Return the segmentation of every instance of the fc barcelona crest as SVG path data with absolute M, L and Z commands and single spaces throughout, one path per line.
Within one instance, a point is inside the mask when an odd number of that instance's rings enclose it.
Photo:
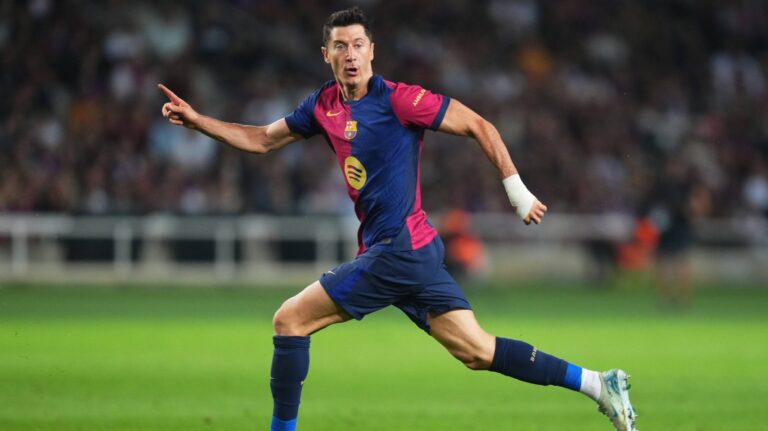
M 345 139 L 350 140 L 351 140 L 356 136 L 357 132 L 357 121 L 349 120 L 350 121 L 346 121 L 346 124 L 344 134 Z

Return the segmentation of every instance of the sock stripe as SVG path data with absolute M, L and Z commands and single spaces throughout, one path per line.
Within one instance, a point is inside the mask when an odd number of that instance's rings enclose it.
M 289 420 L 282 420 L 278 418 L 273 416 L 270 428 L 270 431 L 295 431 L 296 427 L 297 420 L 296 418 Z
M 574 364 L 568 363 L 565 375 L 563 382 L 563 386 L 567 388 L 571 389 L 575 391 L 580 391 L 581 386 L 582 382 L 582 368 Z

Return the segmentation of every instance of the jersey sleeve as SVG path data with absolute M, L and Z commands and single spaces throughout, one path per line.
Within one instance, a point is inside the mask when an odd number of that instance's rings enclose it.
M 400 83 L 395 86 L 391 95 L 391 102 L 393 110 L 395 114 L 403 126 L 408 127 L 412 127 L 427 128 L 433 130 L 437 130 L 442 122 L 450 100 L 449 97 L 434 93 L 417 85 L 408 85 Z
M 314 113 L 315 104 L 316 104 L 319 91 L 316 91 L 303 100 L 292 113 L 285 117 L 286 122 L 290 130 L 295 133 L 298 133 L 306 139 L 320 132 L 320 127 L 315 118 Z

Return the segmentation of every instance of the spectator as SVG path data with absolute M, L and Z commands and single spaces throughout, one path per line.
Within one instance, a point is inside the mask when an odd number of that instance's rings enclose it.
M 633 2 L 486 0 L 478 2 L 448 2 L 435 9 L 431 2 L 369 1 L 370 15 L 382 17 L 373 30 L 395 35 L 391 44 L 377 45 L 377 54 L 390 59 L 380 72 L 399 81 L 415 82 L 464 99 L 497 124 L 528 182 L 555 211 L 634 213 L 651 181 L 663 181 L 666 173 L 655 179 L 652 167 L 673 154 L 705 185 L 721 217 L 745 211 L 768 216 L 766 200 L 768 37 L 766 5 L 750 0 L 727 2 L 673 2 L 675 7 Z M 300 8 L 278 1 L 246 2 L 82 2 L 70 4 L 45 0 L 0 3 L 0 211 L 177 212 L 337 212 L 339 198 L 327 183 L 338 180 L 333 157 L 318 140 L 261 160 L 223 149 L 209 140 L 171 131 L 159 119 L 160 94 L 155 94 L 154 83 L 163 79 L 209 114 L 247 123 L 263 123 L 287 114 L 300 100 L 285 89 L 313 85 L 328 77 L 318 52 L 303 47 L 318 45 L 320 29 L 312 27 L 336 1 L 301 2 Z M 429 210 L 504 211 L 507 207 L 494 176 L 477 168 L 486 161 L 455 138 L 435 134 L 428 137 L 422 179 Z M 450 174 L 433 178 L 431 165 L 439 163 Z M 307 67 L 304 57 L 317 55 L 317 64 Z

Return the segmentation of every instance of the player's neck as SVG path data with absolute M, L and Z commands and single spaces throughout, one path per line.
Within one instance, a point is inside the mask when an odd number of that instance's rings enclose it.
M 346 85 L 339 83 L 343 99 L 347 101 L 356 101 L 362 99 L 368 92 L 372 77 L 372 75 L 358 85 Z

